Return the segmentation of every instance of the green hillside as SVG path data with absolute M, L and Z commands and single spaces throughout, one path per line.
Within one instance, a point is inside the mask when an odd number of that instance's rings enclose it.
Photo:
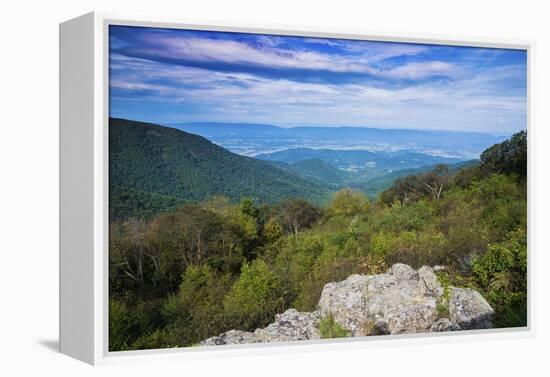
M 374 199 L 383 191 L 389 188 L 397 179 L 413 175 L 419 175 L 435 168 L 438 165 L 429 165 L 418 168 L 398 170 L 369 178 L 352 182 L 351 187 L 355 189 L 363 192 L 370 198 Z M 470 160 L 448 165 L 450 170 L 457 171 L 462 168 L 474 165 L 479 162 L 477 160 Z
M 338 169 L 326 163 L 319 159 L 307 159 L 292 164 L 291 169 L 301 176 L 317 180 L 331 187 L 340 187 L 344 185 L 353 178 L 353 174 Z
M 338 169 L 326 163 L 319 159 L 308 159 L 292 163 L 287 163 L 279 161 L 270 161 L 269 163 L 278 168 L 286 171 L 294 173 L 307 180 L 316 182 L 332 190 L 338 189 L 344 187 L 355 178 L 354 174 Z
M 273 203 L 288 198 L 302 197 L 314 202 L 320 203 L 327 198 L 329 190 L 319 183 L 311 182 L 292 173 L 283 171 L 266 162 L 234 154 L 212 143 L 205 138 L 175 129 L 147 123 L 111 118 L 109 135 L 110 163 L 111 219 L 120 219 L 130 216 L 145 217 L 174 207 L 184 202 L 195 202 L 204 200 L 217 195 L 223 195 L 236 202 L 247 196 L 259 203 Z
M 116 220 L 130 218 L 150 218 L 157 214 L 177 208 L 185 204 L 186 200 L 173 196 L 160 194 L 141 191 L 124 187 L 116 187 L 111 186 L 110 195 L 110 206 L 109 211 L 111 220 Z

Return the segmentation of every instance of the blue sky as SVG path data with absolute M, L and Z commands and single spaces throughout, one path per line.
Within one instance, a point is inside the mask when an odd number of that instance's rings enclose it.
M 110 26 L 110 116 L 160 123 L 191 122 L 228 122 L 261 123 L 283 126 L 353 126 L 474 131 L 507 134 L 526 128 L 527 101 L 526 96 L 526 51 L 514 50 L 298 37 L 117 26 Z

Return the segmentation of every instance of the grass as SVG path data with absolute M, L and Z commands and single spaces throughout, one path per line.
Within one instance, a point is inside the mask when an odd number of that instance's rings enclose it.
M 438 300 L 436 308 L 437 314 L 438 319 L 443 318 L 449 318 L 450 316 L 449 307 L 448 303 L 450 296 L 450 287 L 451 283 L 446 273 L 437 275 L 439 282 L 443 288 L 443 292 Z
M 350 336 L 349 332 L 339 324 L 335 320 L 332 314 L 331 314 L 320 321 L 320 330 L 322 339 L 339 338 L 346 337 Z

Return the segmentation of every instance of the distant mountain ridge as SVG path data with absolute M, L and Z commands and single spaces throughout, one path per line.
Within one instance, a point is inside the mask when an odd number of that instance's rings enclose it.
M 389 133 L 412 134 L 416 133 L 435 134 L 456 134 L 472 136 L 478 136 L 482 135 L 497 138 L 507 138 L 509 135 L 494 134 L 482 132 L 447 130 L 414 129 L 408 128 L 387 128 L 360 126 L 347 126 L 343 125 L 339 126 L 296 126 L 284 127 L 265 123 L 215 122 L 203 121 L 205 122 L 185 122 L 165 123 L 161 124 L 168 127 L 181 129 L 189 127 L 196 127 L 204 129 L 215 128 L 221 129 L 228 128 L 252 128 L 263 131 L 269 130 L 276 131 L 283 133 L 287 132 L 291 134 L 296 132 L 309 131 L 317 133 L 324 131 L 330 132 L 334 130 L 351 131 L 363 131 L 371 133 L 378 133 L 385 134 Z
M 111 118 L 109 124 L 109 149 L 110 185 L 111 197 L 118 200 L 111 200 L 111 218 L 121 218 L 142 213 L 153 213 L 161 209 L 152 207 L 152 201 L 162 208 L 163 204 L 179 205 L 184 202 L 196 202 L 218 195 L 225 195 L 235 202 L 246 196 L 260 203 L 270 203 L 293 197 L 303 197 L 314 202 L 321 202 L 328 196 L 329 190 L 320 183 L 307 180 L 294 173 L 277 168 L 270 163 L 232 153 L 202 137 L 176 129 L 153 124 L 115 118 Z
M 206 122 L 194 122 L 192 123 L 182 123 L 166 124 L 166 126 L 176 128 L 188 132 L 207 137 L 217 136 L 232 135 L 244 132 L 249 136 L 255 137 L 259 136 L 272 135 L 282 136 L 286 135 L 285 129 L 277 126 L 265 124 L 245 123 L 244 124 L 238 123 Z
M 323 149 L 295 148 L 271 153 L 257 155 L 256 158 L 271 161 L 280 161 L 288 163 L 295 163 L 306 160 L 317 159 L 337 169 L 355 172 L 361 172 L 368 176 L 372 176 L 390 173 L 394 171 L 406 169 L 413 169 L 438 164 L 454 164 L 463 161 L 463 159 L 450 157 L 434 156 L 422 153 L 411 151 L 385 152 L 374 152 L 359 150 L 339 150 Z
M 443 155 L 459 157 L 463 160 L 477 158 L 482 151 L 494 144 L 503 141 L 505 137 L 485 133 L 431 130 L 393 129 L 362 127 L 318 127 L 314 126 L 285 128 L 264 124 L 204 122 L 202 123 L 174 123 L 169 126 L 205 137 L 217 144 L 235 153 L 251 156 L 255 156 L 287 149 L 302 148 L 318 149 L 379 151 L 383 152 L 398 151 L 405 151 L 416 152 L 433 155 Z
M 429 139 L 442 137 L 451 142 L 453 137 L 457 137 L 461 140 L 465 137 L 474 139 L 473 141 L 477 143 L 482 140 L 485 143 L 497 140 L 501 141 L 508 137 L 504 135 L 496 135 L 488 133 L 467 131 L 427 130 L 422 129 L 361 127 L 355 126 L 336 126 L 332 127 L 324 126 L 310 126 L 282 127 L 268 124 L 258 123 L 235 123 L 213 122 L 191 122 L 187 123 L 169 123 L 165 125 L 184 130 L 194 130 L 200 132 L 222 131 L 227 130 L 245 129 L 254 133 L 275 132 L 281 135 L 286 135 L 293 136 L 297 135 L 322 136 L 332 136 L 336 133 L 347 134 L 352 133 L 354 137 L 367 135 L 374 138 L 377 141 L 388 141 L 388 136 L 395 136 L 401 139 L 410 140 L 411 136 L 414 140 L 421 138 L 423 142 L 427 136 Z

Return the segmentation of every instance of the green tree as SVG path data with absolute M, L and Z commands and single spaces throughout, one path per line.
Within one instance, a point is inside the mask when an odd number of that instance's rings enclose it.
M 220 269 L 228 270 L 234 272 L 239 272 L 241 263 L 246 260 L 250 261 L 258 255 L 260 243 L 259 235 L 258 210 L 252 205 L 252 201 L 246 198 L 238 205 L 231 204 L 227 197 L 217 197 L 207 202 L 205 206 L 218 215 L 221 219 L 218 237 L 221 243 L 218 247 L 223 251 L 216 259 L 211 261 L 210 263 Z
M 224 312 L 229 322 L 236 328 L 247 330 L 252 330 L 258 327 L 264 326 L 273 321 L 274 315 L 282 310 L 284 302 L 281 292 L 281 286 L 278 278 L 274 273 L 270 271 L 266 263 L 259 258 L 250 264 L 244 264 L 239 278 L 234 284 L 223 300 Z
M 227 274 L 216 273 L 207 265 L 200 265 L 187 268 L 182 278 L 178 293 L 169 297 L 166 301 L 163 310 L 169 336 L 165 341 L 169 344 L 185 346 L 190 345 L 225 331 L 225 326 L 223 306 L 223 299 L 231 285 L 231 277 Z
M 493 173 L 514 174 L 518 175 L 521 179 L 526 179 L 527 173 L 527 132 L 524 130 L 513 135 L 510 139 L 498 144 L 493 145 L 481 154 L 481 170 L 484 175 L 488 175 Z
M 221 219 L 213 212 L 199 205 L 187 205 L 173 213 L 162 215 L 155 219 L 151 225 L 152 238 L 155 243 L 155 247 L 177 254 L 183 266 L 199 265 L 206 261 L 212 256 L 220 251 L 219 245 L 221 241 L 219 236 L 222 223 Z
M 266 241 L 271 244 L 279 240 L 283 237 L 284 233 L 283 229 L 277 220 L 272 218 L 267 221 L 264 225 L 263 230 L 263 234 Z
M 342 215 L 343 216 L 353 216 L 363 214 L 367 211 L 369 204 L 367 197 L 363 193 L 347 188 L 345 188 L 335 193 L 329 206 L 329 211 L 336 216 Z
M 280 211 L 280 218 L 286 229 L 297 236 L 300 230 L 312 226 L 320 217 L 320 211 L 317 207 L 302 199 L 287 199 L 282 203 Z
M 117 351 L 130 349 L 132 343 L 135 339 L 136 335 L 140 330 L 136 319 L 123 301 L 112 298 L 110 298 L 109 303 L 109 350 L 115 350 Z
M 256 219 L 258 218 L 259 210 L 254 205 L 254 203 L 252 199 L 248 197 L 242 198 L 239 204 L 239 208 L 242 213 Z
M 121 299 L 110 298 L 109 303 L 109 350 L 114 351 L 135 349 L 150 348 L 143 344 L 135 344 L 139 339 L 147 336 L 161 327 L 162 327 L 161 304 L 160 300 L 137 300 L 133 303 L 127 302 L 127 300 Z
M 380 194 L 380 200 L 387 205 L 391 205 L 394 201 L 398 201 L 402 204 L 418 201 L 423 198 L 430 198 L 436 201 L 440 200 L 444 191 L 450 187 L 453 175 L 448 166 L 444 165 L 437 165 L 434 169 L 425 173 L 418 175 L 412 175 L 397 179 L 391 187 Z
M 486 297 L 497 313 L 496 318 L 496 324 L 500 327 L 508 327 L 525 326 L 527 322 L 527 237 L 525 231 L 521 229 L 511 233 L 505 241 L 490 245 L 486 254 L 477 258 L 473 265 L 473 274 L 476 281 L 485 293 Z

